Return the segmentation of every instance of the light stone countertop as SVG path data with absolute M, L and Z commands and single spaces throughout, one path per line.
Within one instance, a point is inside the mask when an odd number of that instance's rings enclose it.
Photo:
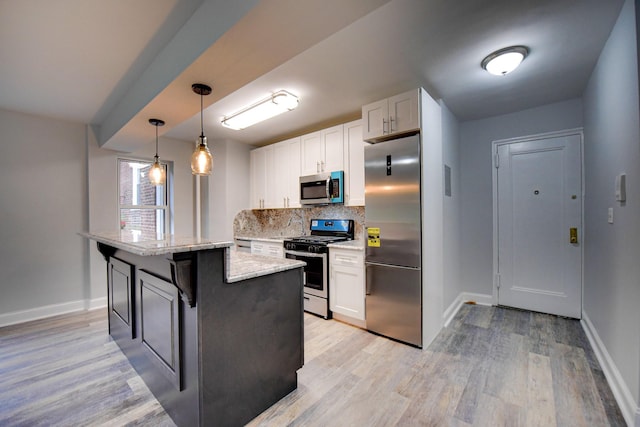
M 234 245 L 232 241 L 214 241 L 210 239 L 193 237 L 194 236 L 180 236 L 164 234 L 142 234 L 121 230 L 123 231 L 99 232 L 81 232 L 80 235 L 93 240 L 142 256 L 150 256 L 174 253 L 186 252 L 229 247 Z
M 239 240 L 246 240 L 266 242 L 273 243 L 283 243 L 284 240 L 289 239 L 293 237 L 299 237 L 297 236 L 272 236 L 268 237 L 244 236 L 235 236 L 234 239 Z
M 227 250 L 227 253 L 225 269 L 227 273 L 227 283 L 233 283 L 252 278 L 306 266 L 306 262 L 285 258 L 279 258 L 256 255 L 231 250 Z
M 330 249 L 332 248 L 349 250 L 358 251 L 365 251 L 365 240 L 352 240 L 348 241 L 333 243 L 327 245 Z
M 141 235 L 132 233 L 128 231 L 115 231 L 113 232 L 83 232 L 78 234 L 84 237 L 141 256 L 152 256 L 173 253 L 186 252 L 220 248 L 225 248 L 225 262 L 226 282 L 235 283 L 252 278 L 306 266 L 305 262 L 284 258 L 277 258 L 248 254 L 229 249 L 234 243 L 227 241 L 214 241 L 207 239 L 192 237 L 168 235 Z

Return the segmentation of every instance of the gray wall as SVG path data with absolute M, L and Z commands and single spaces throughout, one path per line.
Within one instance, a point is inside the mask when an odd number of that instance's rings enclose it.
M 154 128 L 149 124 L 149 141 L 145 147 L 134 153 L 126 153 L 100 148 L 93 133 L 89 133 L 87 142 L 88 150 L 88 173 L 87 177 L 89 196 L 89 226 L 84 228 L 95 232 L 117 230 L 119 225 L 117 190 L 117 161 L 118 157 L 152 160 L 155 153 Z M 194 217 L 193 179 L 190 167 L 190 160 L 194 143 L 159 137 L 158 152 L 161 161 L 173 162 L 173 181 L 174 191 L 173 212 L 174 234 L 189 236 L 193 235 Z M 97 251 L 95 241 L 89 244 L 89 257 L 90 283 L 88 299 L 90 307 L 106 304 L 106 270 L 104 258 Z
M 460 128 L 460 235 L 463 236 L 460 243 L 461 263 L 460 281 L 462 291 L 491 295 L 493 283 L 492 273 L 493 265 L 492 250 L 493 246 L 492 167 L 492 141 L 566 129 L 582 127 L 582 104 L 580 98 L 495 117 L 461 123 Z
M 214 168 L 212 174 L 209 178 L 203 191 L 204 195 L 203 202 L 205 206 L 203 221 L 203 236 L 218 240 L 233 240 L 233 222 L 236 215 L 241 211 L 250 208 L 250 149 L 256 148 L 250 145 L 228 140 L 221 140 L 211 144 L 212 154 L 214 158 Z
M 79 309 L 86 295 L 86 241 L 75 233 L 86 228 L 86 212 L 87 206 L 85 125 L 7 111 L 0 109 L 0 243 L 0 266 L 2 295 L 0 299 L 0 324 L 12 321 L 8 314 L 46 306 L 63 304 L 68 308 Z
M 451 168 L 451 196 L 443 195 L 443 308 L 447 309 L 463 290 L 460 283 L 460 269 L 461 265 L 460 258 L 460 199 L 461 195 L 459 178 L 460 174 L 460 155 L 459 151 L 460 141 L 459 123 L 456 118 L 450 111 L 445 104 L 441 102 L 442 114 L 442 129 L 443 163 Z
M 584 310 L 625 381 L 637 405 L 640 397 L 640 335 L 637 330 L 640 325 L 640 258 L 640 188 L 640 152 L 638 78 L 635 19 L 633 2 L 629 0 L 625 5 L 595 68 L 584 94 L 585 166 L 585 255 Z M 622 204 L 615 201 L 614 188 L 615 176 L 625 171 L 627 177 L 627 202 Z M 607 211 L 610 207 L 614 209 L 614 224 L 607 224 Z

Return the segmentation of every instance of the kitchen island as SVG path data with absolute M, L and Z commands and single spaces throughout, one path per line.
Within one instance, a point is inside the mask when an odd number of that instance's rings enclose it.
M 249 421 L 297 387 L 297 370 L 303 365 L 303 330 L 302 279 L 304 262 L 263 257 L 233 251 L 231 242 L 218 242 L 202 239 L 171 236 L 146 236 L 125 232 L 80 234 L 95 241 L 107 264 L 109 332 L 146 384 L 178 426 L 229 426 L 242 425 Z

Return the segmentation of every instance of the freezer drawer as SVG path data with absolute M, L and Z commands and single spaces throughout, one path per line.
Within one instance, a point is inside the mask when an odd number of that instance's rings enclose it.
M 366 326 L 368 330 L 422 348 L 422 298 L 421 269 L 366 263 Z

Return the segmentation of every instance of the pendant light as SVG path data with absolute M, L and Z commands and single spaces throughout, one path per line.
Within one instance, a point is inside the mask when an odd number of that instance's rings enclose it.
M 201 133 L 196 142 L 196 146 L 191 158 L 191 164 L 192 174 L 202 176 L 211 175 L 213 158 L 207 144 L 207 140 L 203 130 L 203 96 L 209 95 L 212 91 L 211 87 L 200 83 L 196 83 L 192 85 L 192 89 L 196 94 L 200 95 L 201 103 Z
M 151 184 L 155 186 L 164 185 L 166 181 L 166 173 L 164 167 L 159 163 L 158 148 L 158 126 L 162 126 L 166 123 L 162 120 L 153 118 L 149 119 L 149 123 L 156 127 L 155 144 L 155 151 L 154 162 L 149 171 L 148 176 Z

